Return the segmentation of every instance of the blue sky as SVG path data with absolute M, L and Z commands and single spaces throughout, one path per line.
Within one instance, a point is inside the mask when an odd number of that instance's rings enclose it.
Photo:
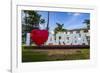
M 49 12 L 50 16 L 49 17 L 49 30 L 55 30 L 53 29 L 57 26 L 56 23 L 59 23 L 64 24 L 64 28 L 67 29 L 74 29 L 83 28 L 87 26 L 84 24 L 83 23 L 85 19 L 90 19 L 90 14 L 89 13 L 85 13 L 73 12 Z M 47 16 L 48 12 L 46 11 L 38 11 L 38 14 L 42 15 L 41 16 L 41 18 L 45 19 L 46 23 L 45 21 L 45 24 L 39 26 L 42 28 L 45 28 L 47 23 L 47 19 L 48 17 Z

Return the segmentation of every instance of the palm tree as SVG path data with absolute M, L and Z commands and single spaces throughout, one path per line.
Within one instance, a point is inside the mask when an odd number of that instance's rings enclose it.
M 54 30 L 55 34 L 59 32 L 66 32 L 68 30 L 63 28 L 64 26 L 64 24 L 56 23 L 57 26 Z
M 88 29 L 90 29 L 90 20 L 89 19 L 85 19 L 83 23 L 85 23 L 86 24 Z
M 41 15 L 40 15 L 35 11 L 24 10 L 25 16 L 24 20 L 25 20 L 26 27 L 26 31 L 29 32 L 34 29 L 39 29 L 39 22 L 41 24 L 45 23 L 45 20 L 43 19 L 41 19 Z

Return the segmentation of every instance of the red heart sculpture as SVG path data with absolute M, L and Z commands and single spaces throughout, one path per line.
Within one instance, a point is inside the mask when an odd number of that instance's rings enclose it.
M 35 44 L 39 45 L 39 46 L 43 44 L 47 41 L 48 37 L 48 31 L 47 30 L 43 30 L 35 29 L 31 31 L 31 38 L 34 43 L 35 41 Z

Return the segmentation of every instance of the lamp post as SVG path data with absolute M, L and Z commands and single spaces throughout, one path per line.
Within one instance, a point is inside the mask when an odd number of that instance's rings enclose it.
M 48 10 L 48 15 L 47 26 L 47 30 L 49 30 L 49 12 Z

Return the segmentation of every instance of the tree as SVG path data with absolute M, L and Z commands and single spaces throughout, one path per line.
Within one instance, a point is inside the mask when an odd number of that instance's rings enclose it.
M 59 32 L 66 32 L 68 30 L 63 28 L 64 26 L 64 24 L 56 23 L 57 26 L 54 30 L 55 34 Z
M 25 20 L 26 27 L 26 31 L 29 32 L 34 29 L 39 29 L 39 24 L 41 24 L 45 23 L 45 20 L 43 19 L 41 19 L 41 15 L 39 15 L 36 11 L 24 10 L 25 16 L 24 20 Z
M 88 29 L 90 29 L 90 20 L 89 19 L 85 19 L 83 23 L 85 23 L 86 24 Z

